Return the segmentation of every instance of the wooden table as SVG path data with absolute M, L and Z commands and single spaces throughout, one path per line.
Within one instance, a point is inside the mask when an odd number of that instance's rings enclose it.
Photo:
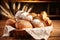
M 53 31 L 50 36 L 48 40 L 60 40 L 60 20 L 52 20 L 53 22 L 54 28 L 53 26 Z
M 48 39 L 49 40 L 60 40 L 60 20 L 52 20 L 54 27 L 53 26 L 53 31 Z M 1 36 L 3 32 L 2 31 L 4 27 L 5 23 L 6 20 L 0 20 L 0 36 Z M 0 40 L 19 40 L 17 39 L 16 39 L 12 37 L 2 37 L 4 38 L 0 37 Z

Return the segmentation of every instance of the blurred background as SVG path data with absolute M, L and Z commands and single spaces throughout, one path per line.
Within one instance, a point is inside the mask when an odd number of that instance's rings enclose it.
M 33 4 L 33 8 L 31 12 L 40 13 L 42 11 L 46 11 L 49 16 L 52 20 L 60 20 L 60 2 L 57 0 L 39 0 L 41 1 L 37 0 L 24 0 L 26 1 L 22 0 L 0 0 L 0 5 L 2 5 L 7 11 L 7 8 L 5 4 L 5 2 L 7 2 L 9 6 L 12 13 L 15 14 L 16 12 L 16 8 L 15 11 L 13 10 L 12 5 L 14 2 L 17 8 L 19 2 L 21 4 L 21 8 L 19 9 L 20 11 L 25 4 L 29 4 L 29 6 L 32 6 Z M 3 19 L 7 19 L 5 18 L 7 17 L 3 18 L 5 16 L 1 15 L 1 12 L 0 13 L 0 20 Z M 1 7 L 0 9 L 1 10 Z
M 20 2 L 20 4 L 21 6 L 19 10 L 23 9 L 22 8 L 25 4 L 29 4 L 29 6 L 27 7 L 33 6 L 32 10 L 30 11 L 33 12 L 34 12 L 38 14 L 39 13 L 42 11 L 46 11 L 48 15 L 52 21 L 53 25 L 53 30 L 48 40 L 60 40 L 60 1 L 58 0 L 0 0 L 0 5 L 2 5 L 5 9 L 9 11 L 10 10 L 13 14 L 14 15 L 15 15 L 17 11 L 17 7 L 15 10 L 14 11 L 12 5 L 14 2 L 16 6 L 16 8 Z M 2 12 L 1 11 L 2 9 L 0 7 L 0 36 L 4 33 L 3 32 L 2 30 L 3 30 L 5 26 L 4 26 L 6 21 L 7 17 L 6 17 L 1 14 Z M 13 38 L 8 37 L 6 38 L 7 37 L 3 38 L 0 37 L 0 39 L 7 40 L 5 39 L 10 40 L 16 40 Z M 10 9 L 7 8 L 5 4 L 7 2 L 10 8 Z

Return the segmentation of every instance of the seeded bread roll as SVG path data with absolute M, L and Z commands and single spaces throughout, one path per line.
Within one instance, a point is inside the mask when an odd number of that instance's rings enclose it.
M 15 25 L 17 29 L 22 30 L 20 29 L 29 28 L 33 28 L 32 24 L 28 21 L 24 20 L 20 20 L 18 21 L 17 21 Z

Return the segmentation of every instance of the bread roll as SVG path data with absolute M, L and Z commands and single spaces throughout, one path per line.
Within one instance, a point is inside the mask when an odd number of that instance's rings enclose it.
M 15 25 L 16 25 L 16 28 L 20 30 L 26 28 L 32 28 L 32 24 L 28 21 L 24 20 L 20 20 L 18 21 L 17 21 Z
M 18 11 L 15 16 L 16 20 L 17 21 L 21 19 L 25 19 L 26 17 L 29 13 L 28 12 Z
M 24 12 L 20 10 L 15 14 L 16 21 L 20 20 L 20 15 Z
M 49 26 L 53 23 L 52 22 L 49 18 L 48 16 L 45 21 L 46 25 Z
M 42 11 L 40 15 L 43 20 L 46 20 L 47 14 L 44 10 L 43 13 Z
M 32 15 L 29 14 L 28 17 L 27 15 L 25 19 L 29 21 L 32 21 L 33 19 Z
M 14 19 L 9 19 L 6 21 L 6 25 L 9 25 L 14 27 L 16 22 Z
M 17 21 L 21 19 L 31 21 L 33 19 L 32 14 L 31 16 L 28 12 L 18 11 L 15 16 L 16 20 Z
M 25 17 L 30 13 L 26 12 L 24 12 L 18 17 L 22 17 L 20 18 L 25 19 Z
M 39 28 L 44 27 L 44 24 L 38 19 L 34 19 L 33 21 L 32 19 L 32 23 L 34 27 L 35 28 Z
M 34 17 L 38 16 L 37 15 L 37 14 L 33 12 L 30 14 Z

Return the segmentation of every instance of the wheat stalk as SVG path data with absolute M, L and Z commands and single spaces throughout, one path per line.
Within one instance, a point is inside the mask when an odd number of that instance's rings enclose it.
M 12 18 L 8 16 L 5 12 L 1 11 L 1 14 L 8 18 Z
M 13 6 L 14 14 L 15 16 L 16 7 L 15 3 L 13 3 Z
M 24 11 L 27 11 L 28 10 L 28 6 L 26 6 Z
M 29 13 L 31 11 L 33 7 L 31 6 L 27 12 Z
M 6 10 L 0 5 L 1 9 L 9 16 L 12 17 L 7 10 Z
M 28 8 L 28 4 L 27 4 L 23 6 L 22 11 L 25 11 L 26 12 Z
M 17 10 L 18 9 L 19 11 L 20 7 L 20 4 L 19 2 Z
M 22 11 L 25 11 L 26 5 L 24 5 L 22 9 Z
M 6 2 L 5 4 L 6 6 L 10 12 L 10 14 L 13 18 L 14 16 L 10 10 L 10 8 L 8 4 Z
M 5 4 L 8 9 L 10 9 L 9 5 L 6 3 Z
M 7 13 L 9 15 L 10 15 L 9 12 L 7 12 L 0 4 L 1 9 Z
M 3 11 L 1 11 L 1 14 L 8 18 L 13 19 L 14 19 L 14 18 L 10 16 Z
M 13 10 L 15 10 L 16 6 L 14 2 L 13 5 Z

